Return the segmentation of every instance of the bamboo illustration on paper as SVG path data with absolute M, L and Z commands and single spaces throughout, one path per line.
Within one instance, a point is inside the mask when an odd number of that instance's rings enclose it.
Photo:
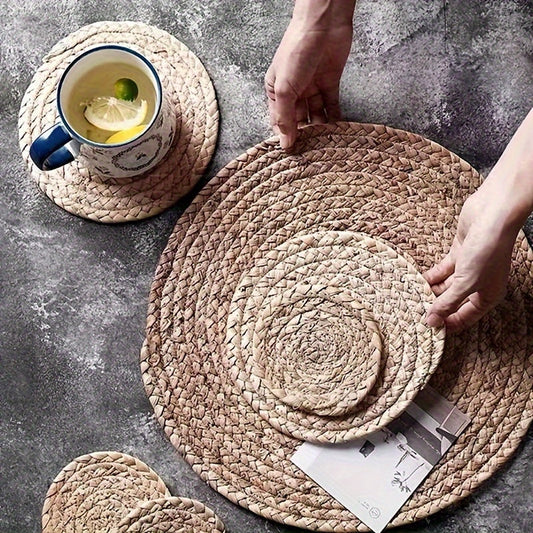
M 411 492 L 411 489 L 408 487 L 407 482 L 414 474 L 414 473 L 424 465 L 421 463 L 406 477 L 402 477 L 402 475 L 405 476 L 405 472 L 395 471 L 394 476 L 391 482 L 392 486 L 398 486 L 401 492 Z

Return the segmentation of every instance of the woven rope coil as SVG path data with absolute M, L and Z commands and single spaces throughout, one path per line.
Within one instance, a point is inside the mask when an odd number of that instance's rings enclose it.
M 223 533 L 224 525 L 211 509 L 198 501 L 180 497 L 172 497 L 164 483 L 154 471 L 135 457 L 117 452 L 95 452 L 77 458 L 63 468 L 49 488 L 42 511 L 42 533 L 60 532 L 65 533 L 138 533 L 161 532 L 175 533 L 192 531 L 200 533 Z
M 116 452 L 96 452 L 79 457 L 70 463 L 60 472 L 51 485 L 46 496 L 42 513 L 42 525 L 43 533 L 60 531 L 66 533 L 109 531 L 119 523 L 139 501 L 171 496 L 165 484 L 153 470 L 134 457 Z
M 19 142 L 23 157 L 33 178 L 49 198 L 62 208 L 79 216 L 106 223 L 115 223 L 142 219 L 160 213 L 186 194 L 196 185 L 212 157 L 217 139 L 219 114 L 214 89 L 207 73 L 200 61 L 185 45 L 163 30 L 138 22 L 120 22 L 104 21 L 85 26 L 59 41 L 48 54 L 33 78 L 23 98 L 19 114 Z M 133 178 L 105 179 L 92 174 L 77 161 L 56 170 L 45 172 L 38 171 L 29 156 L 29 146 L 40 134 L 58 121 L 55 97 L 58 82 L 65 69 L 75 57 L 85 50 L 94 46 L 109 43 L 124 45 L 144 54 L 152 63 L 159 74 L 164 92 L 175 107 L 178 123 L 174 141 L 163 161 L 145 175 Z
M 223 533 L 225 529 L 222 522 L 213 511 L 200 502 L 185 498 L 171 497 L 142 503 L 125 518 L 121 522 L 117 528 L 116 533 L 185 533 L 189 532 L 200 533 Z
M 369 368 L 364 368 L 358 380 L 367 398 L 375 387 L 366 378 L 400 333 L 384 334 L 383 316 L 392 315 L 385 302 L 376 309 L 364 298 L 351 296 L 367 286 L 350 278 L 348 273 L 355 264 L 348 253 L 337 273 L 330 268 L 340 252 L 326 253 L 323 264 L 303 261 L 303 270 L 282 262 L 283 277 L 274 267 L 270 286 L 275 288 L 257 311 L 241 302 L 236 288 L 242 286 L 252 294 L 262 280 L 258 271 L 269 272 L 268 254 L 282 243 L 298 243 L 296 250 L 308 239 L 349 236 L 342 249 L 360 234 L 375 242 L 382 242 L 419 273 L 430 267 L 448 251 L 455 233 L 458 215 L 465 200 L 480 184 L 480 175 L 463 160 L 437 144 L 411 133 L 371 124 L 342 123 L 303 129 L 294 154 L 283 153 L 276 139 L 266 140 L 227 165 L 201 192 L 180 219 L 162 255 L 152 286 L 141 366 L 145 387 L 156 414 L 172 443 L 205 481 L 232 501 L 266 517 L 287 524 L 320 531 L 366 531 L 364 525 L 291 463 L 290 458 L 300 441 L 273 420 L 283 402 L 300 406 L 303 400 L 288 386 L 296 379 L 306 386 L 321 359 L 308 363 L 300 380 L 301 370 L 290 360 L 266 364 L 259 354 L 264 350 L 309 352 L 307 345 L 334 344 L 351 361 L 358 361 L 341 338 L 346 331 L 356 339 L 362 324 L 375 324 L 380 341 L 372 326 L 367 329 Z M 392 526 L 423 518 L 470 494 L 509 458 L 529 426 L 533 410 L 533 322 L 532 253 L 522 232 L 514 252 L 508 291 L 505 301 L 469 331 L 448 337 L 440 363 L 429 384 L 473 419 L 471 425 L 403 507 Z M 237 335 L 251 351 L 244 359 L 229 360 L 236 341 L 227 328 L 244 328 L 243 319 L 229 321 L 236 309 L 254 319 L 256 326 Z M 344 322 L 345 317 L 357 316 L 329 338 L 313 333 L 313 324 Z M 306 286 L 331 286 L 339 291 L 332 298 L 300 298 Z M 346 413 L 362 401 L 356 393 L 341 409 Z M 295 308 L 279 311 L 278 300 L 288 298 Z M 310 398 L 306 410 L 323 410 L 316 398 Z M 249 288 L 247 283 L 253 268 L 259 269 Z M 336 399 L 324 405 L 326 414 Z M 295 330 L 302 337 L 292 342 Z M 305 327 L 295 327 L 301 317 Z M 376 285 L 375 293 L 387 287 Z
M 384 243 L 361 234 L 329 231 L 298 236 L 275 246 L 270 242 L 256 251 L 257 264 L 251 258 L 239 283 L 233 284 L 231 274 L 224 277 L 224 286 L 234 291 L 227 317 L 218 313 L 219 320 L 226 325 L 224 348 L 220 359 L 235 386 L 257 412 L 279 430 L 301 439 L 322 442 L 336 442 L 358 437 L 382 427 L 399 415 L 427 381 L 438 363 L 443 348 L 444 332 L 435 333 L 421 324 L 432 296 L 429 287 L 415 268 Z M 214 300 L 208 283 L 203 283 L 199 293 L 202 309 L 209 310 L 209 299 Z M 363 324 L 360 315 L 361 301 L 364 305 Z M 353 335 L 362 329 L 366 335 Z M 246 257 L 244 247 L 239 257 Z M 215 334 L 217 326 L 208 329 Z M 174 318 L 179 316 L 176 308 Z

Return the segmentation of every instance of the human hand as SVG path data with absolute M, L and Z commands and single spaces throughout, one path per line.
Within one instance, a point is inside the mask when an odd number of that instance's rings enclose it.
M 280 143 L 283 149 L 289 149 L 294 143 L 297 136 L 297 126 L 309 123 L 323 123 L 340 119 L 339 92 L 340 79 L 350 50 L 352 39 L 352 18 L 355 1 L 329 2 L 318 0 L 296 0 L 293 17 L 283 37 L 265 77 L 265 88 L 268 99 L 270 119 L 274 132 L 280 136 Z
M 499 303 L 504 297 L 509 274 L 512 252 L 518 230 L 512 227 L 502 227 L 500 214 L 486 202 L 484 191 L 480 190 L 465 201 L 459 218 L 457 232 L 449 252 L 442 261 L 424 274 L 437 298 L 432 305 L 428 313 L 427 322 L 429 326 L 440 326 L 445 324 L 449 332 L 460 331 L 472 325 Z
M 461 330 L 473 324 L 499 303 L 505 294 L 513 249 L 518 232 L 533 209 L 533 108 L 519 127 L 495 166 L 481 186 L 465 203 L 459 217 L 457 232 L 449 252 L 442 261 L 424 274 L 437 297 L 430 309 L 426 320 L 429 326 L 439 326 L 445 323 L 449 332 Z

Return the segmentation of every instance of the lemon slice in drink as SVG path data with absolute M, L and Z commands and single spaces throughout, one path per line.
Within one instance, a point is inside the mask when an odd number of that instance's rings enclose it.
M 85 118 L 93 125 L 103 130 L 112 131 L 117 131 L 126 130 L 142 124 L 146 117 L 147 111 L 147 102 L 143 99 L 139 104 L 107 96 L 99 96 L 92 99 L 86 104 L 86 108 L 84 112 Z
M 137 136 L 146 129 L 147 125 L 146 124 L 142 124 L 126 130 L 122 130 L 115 133 L 105 140 L 105 144 L 115 144 L 127 142 Z

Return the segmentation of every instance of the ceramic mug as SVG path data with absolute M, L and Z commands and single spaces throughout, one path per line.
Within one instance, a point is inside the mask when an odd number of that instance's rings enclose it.
M 176 128 L 176 120 L 174 108 L 163 93 L 160 79 L 154 67 L 146 57 L 134 50 L 121 45 L 111 44 L 94 47 L 87 50 L 73 60 L 61 76 L 55 100 L 60 121 L 41 134 L 30 146 L 30 156 L 38 168 L 46 171 L 56 169 L 76 159 L 91 172 L 103 177 L 120 178 L 139 176 L 156 166 L 166 154 L 172 143 Z M 124 72 L 133 70 L 142 73 L 141 78 L 151 95 L 145 120 L 146 127 L 141 133 L 127 141 L 110 144 L 101 139 L 95 140 L 88 139 L 90 125 L 83 117 L 82 108 L 84 97 L 105 96 L 97 93 L 107 83 L 122 76 Z M 139 98 L 143 95 L 140 87 Z M 98 83 L 103 73 L 102 83 Z M 94 80 L 90 79 L 94 72 Z

